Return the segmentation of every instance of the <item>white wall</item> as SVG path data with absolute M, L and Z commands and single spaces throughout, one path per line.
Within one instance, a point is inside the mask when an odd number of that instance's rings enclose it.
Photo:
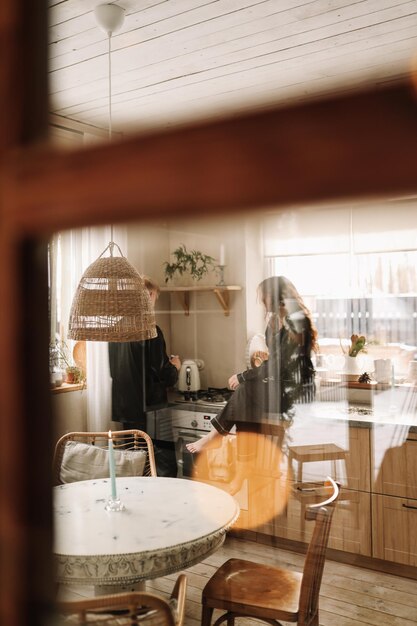
M 86 389 L 80 391 L 58 392 L 51 394 L 51 400 L 53 415 L 53 432 L 55 441 L 61 436 L 67 432 L 80 431 L 87 431 L 87 394 Z
M 226 220 L 217 218 L 213 219 L 176 221 L 172 223 L 142 224 L 129 227 L 127 257 L 140 273 L 147 274 L 157 281 L 161 287 L 166 286 L 163 265 L 164 261 L 172 261 L 171 252 L 182 243 L 189 249 L 196 249 L 217 259 L 220 253 L 220 246 L 225 245 L 225 283 L 242 286 L 242 291 L 230 292 L 230 315 L 226 317 L 214 293 L 190 293 L 190 316 L 185 315 L 178 294 L 162 294 L 157 304 L 157 321 L 165 335 L 168 353 L 179 354 L 180 358 L 200 358 L 206 363 L 201 375 L 201 386 L 225 387 L 230 375 L 245 368 L 246 345 L 248 336 L 246 320 L 251 319 L 249 334 L 262 331 L 263 319 L 256 301 L 256 286 L 262 277 L 261 237 L 259 227 L 254 220 L 236 218 Z M 220 280 L 218 274 L 211 272 L 208 276 L 194 284 L 214 286 Z M 248 279 L 251 287 L 246 289 Z M 248 306 L 251 311 L 248 316 Z

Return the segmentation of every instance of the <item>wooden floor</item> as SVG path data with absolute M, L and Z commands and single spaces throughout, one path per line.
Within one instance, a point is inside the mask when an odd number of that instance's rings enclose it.
M 325 567 L 320 597 L 320 626 L 353 626 L 363 624 L 371 624 L 377 626 L 408 626 L 417 625 L 417 581 L 343 564 L 327 560 Z M 301 571 L 304 560 L 302 555 L 257 543 L 228 537 L 223 547 L 203 562 L 185 571 L 188 579 L 188 584 L 185 626 L 196 626 L 200 624 L 201 604 L 201 591 L 208 579 L 225 560 L 232 557 L 245 558 L 259 562 L 273 564 Z M 178 573 L 173 575 L 147 582 L 147 589 L 168 597 Z M 70 593 L 61 587 L 60 597 L 75 598 L 87 593 L 79 588 Z M 245 619 L 237 622 L 237 626 L 247 626 L 261 623 Z

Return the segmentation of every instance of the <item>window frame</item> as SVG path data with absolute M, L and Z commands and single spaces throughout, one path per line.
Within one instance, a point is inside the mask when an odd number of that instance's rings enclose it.
M 111 146 L 96 147 L 80 152 L 60 153 L 44 144 L 47 128 L 47 2 L 16 0 L 3 0 L 0 15 L 2 126 L 0 137 L 1 217 L 0 240 L 3 257 L 0 272 L 0 373 L 2 380 L 0 438 L 0 495 L 2 503 L 0 561 L 0 621 L 12 626 L 44 623 L 53 603 L 50 462 L 52 435 L 48 382 L 47 262 L 46 243 L 51 233 L 68 228 L 159 217 L 236 214 L 267 205 L 284 206 L 291 203 L 314 202 L 327 198 L 365 197 L 374 194 L 415 193 L 417 189 L 417 121 L 415 93 L 408 79 L 394 84 L 288 106 L 280 106 L 239 116 L 135 137 Z

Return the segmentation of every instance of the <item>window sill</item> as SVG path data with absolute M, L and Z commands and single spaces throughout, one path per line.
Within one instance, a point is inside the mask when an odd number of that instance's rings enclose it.
M 79 391 L 87 388 L 85 383 L 71 384 L 67 383 L 63 383 L 61 386 L 57 387 L 51 387 L 50 390 L 52 394 L 62 393 L 74 391 Z

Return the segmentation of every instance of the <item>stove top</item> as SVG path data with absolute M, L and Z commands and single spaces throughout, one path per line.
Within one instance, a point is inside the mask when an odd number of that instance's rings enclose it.
M 231 396 L 233 392 L 229 389 L 225 388 L 216 388 L 210 387 L 206 390 L 199 390 L 198 392 L 192 393 L 182 392 L 180 399 L 176 400 L 176 402 L 186 402 L 190 401 L 196 404 L 209 407 L 212 406 L 222 407 L 226 405 L 227 401 Z
M 209 407 L 213 406 L 218 407 L 222 407 L 226 405 L 227 404 L 227 400 L 210 400 L 198 399 L 193 403 L 202 406 Z

